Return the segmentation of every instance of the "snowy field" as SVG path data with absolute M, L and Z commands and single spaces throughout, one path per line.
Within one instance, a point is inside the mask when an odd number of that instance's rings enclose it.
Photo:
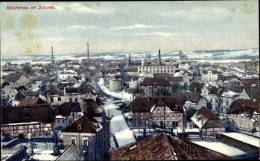
M 191 141 L 194 143 L 204 147 L 220 153 L 231 157 L 239 155 L 247 154 L 247 153 L 241 150 L 228 145 L 220 142 L 215 142 L 199 141 Z
M 113 103 L 114 102 L 109 100 L 105 103 L 104 108 L 107 114 L 109 113 L 109 116 L 112 116 L 113 114 L 113 118 L 111 120 L 111 133 L 114 134 L 115 137 L 119 146 L 119 147 L 125 145 L 129 143 L 135 142 L 136 140 L 133 133 L 128 126 L 121 112 L 122 111 L 117 110 L 118 106 Z
M 104 82 L 104 78 L 101 78 L 98 83 L 98 85 L 102 91 L 108 95 L 119 98 L 126 101 L 132 101 L 133 99 L 133 95 L 128 93 L 124 91 L 120 92 L 113 92 L 109 90 L 109 89 L 105 87 Z
M 221 133 L 224 135 L 229 137 L 240 141 L 254 146 L 257 147 L 259 147 L 259 138 L 256 138 L 245 134 L 232 132 L 233 133 Z

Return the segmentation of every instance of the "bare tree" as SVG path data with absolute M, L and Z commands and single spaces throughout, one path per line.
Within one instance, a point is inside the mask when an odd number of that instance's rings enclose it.
M 215 94 L 217 98 L 216 102 L 217 100 L 217 116 L 219 116 L 220 109 L 223 102 L 223 97 L 222 96 L 224 89 L 224 88 L 219 86 L 218 88 L 214 86 L 211 88 L 211 92 L 209 93 L 214 94 Z

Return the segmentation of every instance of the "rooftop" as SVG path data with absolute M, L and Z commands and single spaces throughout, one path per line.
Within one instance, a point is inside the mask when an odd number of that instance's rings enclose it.
M 134 142 L 113 150 L 107 153 L 105 159 L 112 160 L 213 160 L 222 159 L 226 160 L 231 158 L 222 154 L 213 151 L 188 141 L 183 140 L 178 138 L 164 133 L 159 134 L 146 138 L 140 141 Z

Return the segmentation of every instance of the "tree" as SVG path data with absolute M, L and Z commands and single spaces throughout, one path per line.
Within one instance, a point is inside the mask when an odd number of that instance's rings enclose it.
M 31 67 L 29 66 L 24 66 L 22 69 L 22 71 L 26 73 L 30 71 L 31 69 Z
M 186 113 L 186 117 L 187 121 L 191 121 L 191 117 L 198 111 L 194 108 L 190 108 L 188 109 L 187 109 Z
M 172 92 L 174 93 L 181 89 L 183 89 L 183 86 L 179 84 L 176 83 L 172 85 Z
M 223 99 L 222 94 L 224 91 L 224 89 L 223 88 L 219 86 L 219 88 L 218 88 L 214 86 L 211 88 L 210 94 L 215 94 L 217 97 L 217 101 L 216 99 L 217 103 L 217 116 L 219 116 L 220 108 L 223 102 Z

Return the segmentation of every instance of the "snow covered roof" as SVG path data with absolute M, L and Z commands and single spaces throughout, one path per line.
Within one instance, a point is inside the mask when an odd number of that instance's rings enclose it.
M 192 117 L 191 120 L 200 128 L 201 128 L 206 124 L 208 120 L 218 120 L 218 118 L 215 114 L 205 107 L 201 107 Z
M 222 133 L 222 135 L 224 135 L 239 141 L 252 145 L 259 148 L 259 138 L 256 138 L 245 134 L 233 132 L 229 133 Z
M 235 92 L 228 90 L 230 91 L 226 91 L 222 93 L 222 96 L 227 97 L 232 97 L 237 96 L 240 94 Z

